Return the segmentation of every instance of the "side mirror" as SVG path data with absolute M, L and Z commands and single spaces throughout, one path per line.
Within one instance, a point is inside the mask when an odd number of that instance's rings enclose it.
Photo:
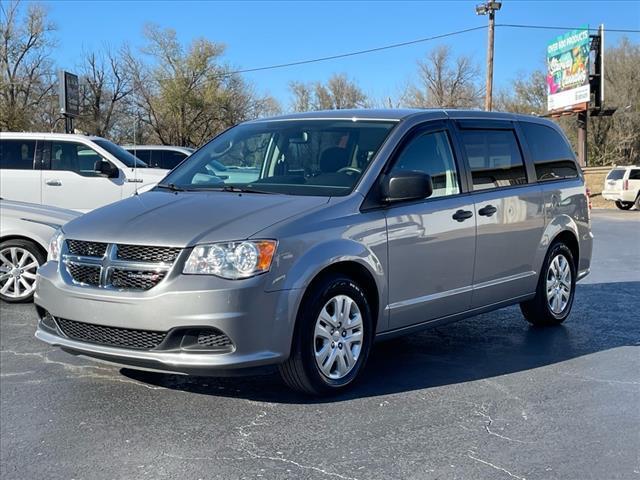
M 418 200 L 426 198 L 432 195 L 433 191 L 432 181 L 430 175 L 422 172 L 414 171 L 398 171 L 389 174 L 385 177 L 382 186 L 382 190 L 383 200 L 388 203 L 411 200 Z
M 108 178 L 118 178 L 119 174 L 119 169 L 108 161 L 100 159 L 96 162 L 95 169 L 98 172 Z

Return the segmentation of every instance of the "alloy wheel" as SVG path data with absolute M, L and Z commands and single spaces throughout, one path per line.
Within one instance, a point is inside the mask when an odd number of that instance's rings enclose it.
M 0 292 L 3 296 L 17 300 L 29 297 L 35 289 L 36 273 L 39 263 L 33 254 L 24 248 L 12 246 L 4 248 L 0 252 Z

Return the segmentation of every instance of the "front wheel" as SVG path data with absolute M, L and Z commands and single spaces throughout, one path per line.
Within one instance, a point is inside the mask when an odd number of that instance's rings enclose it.
M 27 240 L 16 239 L 4 241 L 0 245 L 0 298 L 4 301 L 10 303 L 19 303 L 28 302 L 32 300 L 35 289 L 36 273 L 38 267 L 45 263 L 46 258 L 39 247 L 34 243 Z
M 630 209 L 634 206 L 634 202 L 627 202 L 619 201 L 615 201 L 615 204 L 618 209 L 624 210 L 628 210 Z
M 575 294 L 576 274 L 576 268 L 571 250 L 564 243 L 553 243 L 548 252 L 539 278 L 535 298 L 520 304 L 521 311 L 528 322 L 538 326 L 549 326 L 561 324 L 569 315 Z
M 360 286 L 348 277 L 337 274 L 325 277 L 313 284 L 305 296 L 299 310 L 290 358 L 280 366 L 280 374 L 287 385 L 296 390 L 313 395 L 326 395 L 340 392 L 355 381 L 367 360 L 373 337 L 374 324 L 368 300 Z

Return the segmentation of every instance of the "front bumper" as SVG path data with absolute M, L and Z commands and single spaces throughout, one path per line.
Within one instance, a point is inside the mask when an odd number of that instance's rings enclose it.
M 265 276 L 237 281 L 226 280 L 210 276 L 172 274 L 151 290 L 142 292 L 116 291 L 67 284 L 60 278 L 57 262 L 48 262 L 38 270 L 37 287 L 34 299 L 41 317 L 47 312 L 57 318 L 114 328 L 166 332 L 176 329 L 215 328 L 227 335 L 233 343 L 231 351 L 186 350 L 178 348 L 163 349 L 162 345 L 151 349 L 135 349 L 84 341 L 66 336 L 62 330 L 40 320 L 36 334 L 38 339 L 73 353 L 130 367 L 188 374 L 214 374 L 284 362 L 289 354 L 299 290 L 264 292 Z

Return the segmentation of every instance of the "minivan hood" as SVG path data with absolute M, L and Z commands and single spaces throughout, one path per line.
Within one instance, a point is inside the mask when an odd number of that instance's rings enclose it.
M 326 197 L 314 197 L 222 192 L 186 192 L 150 191 L 92 211 L 67 224 L 64 228 L 65 236 L 73 239 L 104 242 L 179 247 L 211 242 L 240 240 L 245 239 L 276 223 L 327 203 L 330 199 Z

